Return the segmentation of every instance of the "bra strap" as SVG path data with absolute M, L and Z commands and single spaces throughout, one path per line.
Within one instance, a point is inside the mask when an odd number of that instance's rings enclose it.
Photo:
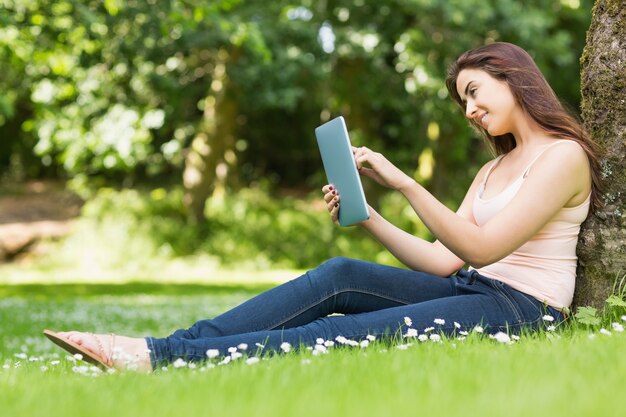
M 488 169 L 488 170 L 485 175 L 481 184 L 483 186 L 485 185 L 487 181 L 489 176 L 492 171 L 499 163 L 502 158 L 505 154 L 501 154 L 503 155 L 499 155 L 493 162 Z
M 483 179 L 479 186 L 479 188 L 477 192 L 477 196 L 482 198 L 482 195 L 484 191 L 488 178 L 491 172 L 498 164 L 501 159 L 504 155 L 505 154 L 502 154 L 497 157 L 490 166 Z

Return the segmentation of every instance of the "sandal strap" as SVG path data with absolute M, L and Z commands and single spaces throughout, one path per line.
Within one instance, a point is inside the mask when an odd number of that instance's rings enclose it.
M 113 366 L 114 353 L 115 343 L 115 339 L 116 335 L 114 333 L 110 333 L 109 345 L 110 359 L 111 366 Z
M 109 354 L 107 355 L 105 350 L 99 337 L 93 333 L 89 333 L 90 336 L 92 336 L 98 345 L 101 357 L 104 363 L 109 367 L 113 367 L 113 351 L 115 344 L 114 345 L 115 334 L 111 333 L 109 341 Z

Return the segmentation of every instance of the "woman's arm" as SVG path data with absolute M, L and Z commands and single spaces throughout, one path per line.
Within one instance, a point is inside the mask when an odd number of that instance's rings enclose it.
M 560 210 L 575 196 L 582 192 L 588 192 L 590 185 L 588 161 L 584 152 L 579 146 L 555 146 L 544 153 L 534 164 L 522 187 L 508 205 L 492 219 L 481 227 L 466 217 L 460 216 L 450 210 L 410 177 L 398 174 L 399 170 L 380 155 L 366 149 L 360 152 L 357 158 L 357 165 L 365 174 L 402 192 L 429 230 L 453 253 L 473 266 L 480 267 L 496 262 L 516 250 L 533 236 Z M 372 168 L 364 168 L 362 163 L 368 163 Z M 476 187 L 477 179 L 472 186 Z
M 370 207 L 370 219 L 360 224 L 369 232 L 399 260 L 409 268 L 441 276 L 449 276 L 463 266 L 465 262 L 442 244 L 439 240 L 432 243 L 405 232 L 389 222 L 372 209 Z M 453 214 L 475 224 L 472 212 L 472 204 L 475 193 L 486 172 L 488 165 L 485 165 L 476 176 L 457 212 Z
M 378 213 L 370 208 L 370 219 L 361 225 L 370 233 L 403 264 L 412 269 L 433 274 L 444 277 L 448 276 L 463 266 L 465 262 L 460 259 L 439 242 L 429 242 L 404 231 L 389 222 Z
M 451 275 L 466 263 L 443 245 L 440 241 L 430 242 L 405 232 L 385 219 L 370 206 L 370 219 L 359 224 L 364 228 L 398 259 L 409 268 L 445 277 Z M 486 172 L 488 165 L 485 165 L 476 176 L 456 214 L 461 217 L 475 223 L 472 212 L 472 204 L 475 193 Z M 327 185 L 322 190 L 325 194 L 325 200 L 334 223 L 338 224 L 337 218 L 339 209 L 339 197 L 331 186 Z

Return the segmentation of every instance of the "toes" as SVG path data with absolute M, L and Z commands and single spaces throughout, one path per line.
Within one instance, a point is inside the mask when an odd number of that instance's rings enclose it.
M 66 338 L 71 341 L 77 344 L 81 345 L 83 344 L 84 336 L 82 333 L 78 332 L 68 332 Z

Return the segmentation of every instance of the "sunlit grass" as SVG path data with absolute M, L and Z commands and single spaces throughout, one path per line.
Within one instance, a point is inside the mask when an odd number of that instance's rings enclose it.
M 243 268 L 231 269 L 216 267 L 213 263 L 191 258 L 192 259 L 164 260 L 152 259 L 140 269 L 129 267 L 104 268 L 100 269 L 82 265 L 53 266 L 49 267 L 41 264 L 8 264 L 0 265 L 0 285 L 53 283 L 118 284 L 125 284 L 140 281 L 146 281 L 165 284 L 197 284 L 224 285 L 275 284 L 285 282 L 302 274 L 305 270 L 287 269 L 279 269 L 257 270 Z
M 140 336 L 149 335 L 159 336 L 189 325 L 198 319 L 215 316 L 266 288 L 262 286 L 237 286 L 223 287 L 135 283 L 127 285 L 16 285 L 0 287 L 0 416 L 69 415 L 109 416 L 174 415 L 290 416 L 295 415 L 444 415 L 521 416 L 541 414 L 584 416 L 591 415 L 613 416 L 621 414 L 621 384 L 626 371 L 626 334 L 607 323 L 589 327 L 573 323 L 537 334 L 525 334 L 510 343 L 502 343 L 471 330 L 463 341 L 455 337 L 438 340 L 403 337 L 390 343 L 377 340 L 365 347 L 329 346 L 326 354 L 309 350 L 261 358 L 257 363 L 247 364 L 246 357 L 256 355 L 252 348 L 243 351 L 244 356 L 225 365 L 218 365 L 222 358 L 190 368 L 183 363 L 146 376 L 130 373 L 101 374 L 82 367 L 40 334 L 43 328 L 88 330 Z

